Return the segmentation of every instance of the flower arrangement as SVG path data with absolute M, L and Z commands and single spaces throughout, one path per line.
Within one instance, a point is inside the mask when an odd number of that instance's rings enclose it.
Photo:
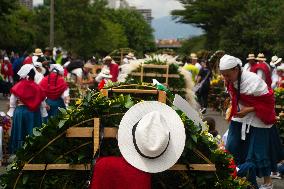
M 93 161 L 92 149 L 93 149 L 92 139 L 66 139 L 64 135 L 67 129 L 75 125 L 79 127 L 83 127 L 92 126 L 94 117 L 100 118 L 101 122 L 101 127 L 108 126 L 117 127 L 125 112 L 133 105 L 144 100 L 154 100 L 156 97 L 152 95 L 147 96 L 114 94 L 108 97 L 102 96 L 103 95 L 89 90 L 84 98 L 77 101 L 76 105 L 70 106 L 67 110 L 61 109 L 59 115 L 49 120 L 47 124 L 34 130 L 33 135 L 27 137 L 23 146 L 16 154 L 17 157 L 13 163 L 8 166 L 8 171 L 0 177 L 0 182 L 6 189 L 15 188 L 62 188 L 75 189 L 84 187 L 89 178 L 89 171 L 45 171 L 41 172 L 31 171 L 22 171 L 22 168 L 25 163 L 76 163 L 86 164 Z M 249 184 L 244 180 L 235 176 L 235 167 L 231 156 L 225 151 L 219 150 L 218 145 L 218 141 L 206 131 L 202 131 L 200 126 L 195 125 L 194 122 L 187 118 L 183 112 L 176 110 L 184 123 L 187 137 L 184 151 L 178 163 L 189 165 L 193 163 L 213 163 L 216 167 L 216 172 L 185 171 L 165 172 L 152 175 L 153 184 L 153 188 L 183 188 L 187 189 L 196 188 L 200 188 L 209 189 L 213 188 L 222 189 L 229 189 L 233 188 L 246 189 Z M 104 141 L 100 149 L 100 154 L 104 156 L 119 156 L 120 152 L 115 141 Z M 144 89 L 148 86 L 140 86 Z M 153 89 L 153 85 L 148 87 Z M 171 98 L 169 103 L 171 104 Z

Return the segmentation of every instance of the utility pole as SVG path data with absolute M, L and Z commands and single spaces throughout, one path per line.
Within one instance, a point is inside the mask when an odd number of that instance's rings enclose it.
M 50 43 L 49 45 L 52 50 L 54 46 L 54 0 L 50 0 Z

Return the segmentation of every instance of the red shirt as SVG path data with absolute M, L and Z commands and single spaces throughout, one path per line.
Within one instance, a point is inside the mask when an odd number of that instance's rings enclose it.
M 5 79 L 9 77 L 9 76 L 13 76 L 13 72 L 12 65 L 9 61 L 5 60 L 3 64 L 1 66 L 1 74 L 3 74 L 4 78 Z
M 113 62 L 109 65 L 110 75 L 112 75 L 112 78 L 110 80 L 113 82 L 117 82 L 117 80 L 119 72 L 119 68 L 118 64 L 117 64 Z

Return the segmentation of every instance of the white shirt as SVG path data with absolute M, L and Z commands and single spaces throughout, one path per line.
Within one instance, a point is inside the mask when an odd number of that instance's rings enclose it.
M 264 72 L 263 71 L 263 70 L 258 69 L 256 74 L 262 79 L 265 81 L 266 81 L 266 77 Z M 243 68 L 243 70 L 250 71 L 251 67 L 250 63 L 246 63 Z
M 255 96 L 259 96 L 267 94 L 269 92 L 267 86 L 267 85 L 264 80 L 263 80 L 254 73 L 247 71 L 243 70 L 242 72 L 241 79 L 241 83 L 240 92 L 243 94 Z M 242 139 L 245 140 L 245 133 L 249 133 L 250 126 L 256 127 L 259 128 L 270 128 L 274 125 L 267 125 L 260 120 L 261 119 L 257 117 L 255 112 L 251 112 L 246 115 L 246 116 L 242 118 L 238 118 L 234 117 L 231 119 L 234 121 L 241 122 L 242 124 Z M 242 109 L 243 105 L 241 104 L 242 102 L 239 103 L 239 108 Z M 235 82 L 234 86 L 237 90 L 237 82 Z
M 37 71 L 36 70 L 35 79 L 34 77 L 35 83 L 39 84 L 44 77 L 45 76 L 41 73 Z
M 199 72 L 200 71 L 202 67 L 198 62 L 194 65 L 198 68 Z

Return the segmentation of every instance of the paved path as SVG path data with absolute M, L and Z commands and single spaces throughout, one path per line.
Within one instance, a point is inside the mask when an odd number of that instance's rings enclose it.
M 228 124 L 224 119 L 224 118 L 220 113 L 212 111 L 213 110 L 208 110 L 206 114 L 205 113 L 205 117 L 209 117 L 209 116 L 214 118 L 216 122 L 216 128 L 221 136 L 222 135 L 226 132 L 226 131 L 228 128 Z M 0 96 L 0 112 L 2 111 L 7 112 L 8 110 L 8 102 L 7 98 L 2 97 L 1 93 Z M 280 180 L 274 180 L 273 179 L 274 189 L 284 189 L 284 179 Z M 0 174 L 4 172 L 5 170 L 5 168 L 4 167 L 0 167 Z M 259 183 L 262 183 L 262 179 L 258 179 Z

